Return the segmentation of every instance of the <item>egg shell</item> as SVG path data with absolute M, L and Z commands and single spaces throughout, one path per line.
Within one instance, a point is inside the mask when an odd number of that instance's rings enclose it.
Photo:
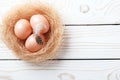
M 39 27 L 36 29 L 41 31 L 38 32 L 41 34 L 46 33 L 49 29 L 49 23 L 47 19 L 42 15 L 38 14 L 34 15 L 33 15 L 30 20 L 30 23 L 34 31 L 35 31 L 36 27 Z M 39 28 L 40 29 L 38 29 L 38 28 Z
M 30 21 L 28 21 L 25 19 L 21 19 L 17 21 L 14 28 L 14 32 L 17 37 L 22 40 L 26 39 L 32 32 L 32 28 L 29 22 Z
M 25 43 L 25 45 L 26 49 L 27 49 L 31 52 L 35 52 L 40 50 L 43 46 L 44 45 L 41 45 L 36 42 L 35 35 L 33 34 L 31 34 L 27 39 Z M 45 40 L 45 39 L 43 35 L 41 35 L 40 37 L 42 40 L 44 44 Z

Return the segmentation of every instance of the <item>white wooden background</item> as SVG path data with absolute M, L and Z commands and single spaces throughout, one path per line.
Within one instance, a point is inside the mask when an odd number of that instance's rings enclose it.
M 4 43 L 0 40 L 0 80 L 120 80 L 120 0 L 39 0 L 45 4 L 49 4 L 55 8 L 60 14 L 63 21 L 63 25 L 65 25 L 64 41 L 61 48 L 58 52 L 59 54 L 56 58 L 55 60 L 51 61 L 51 63 L 46 63 L 37 65 L 35 64 L 27 63 L 22 60 L 18 59 L 12 52 L 12 51 L 8 49 Z M 25 2 L 25 0 L 0 0 L 0 22 L 1 24 L 1 19 L 8 10 L 15 5 L 20 4 Z

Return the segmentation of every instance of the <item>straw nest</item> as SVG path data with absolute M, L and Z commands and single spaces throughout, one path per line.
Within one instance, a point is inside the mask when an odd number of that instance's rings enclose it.
M 54 9 L 47 5 L 39 3 L 25 3 L 27 4 L 23 4 L 14 8 L 7 13 L 8 14 L 4 16 L 2 24 L 2 38 L 6 44 L 19 58 L 24 60 L 27 61 L 34 62 L 38 62 L 45 61 L 49 59 L 53 59 L 56 54 L 57 49 L 58 49 L 61 44 L 63 35 L 63 26 L 62 26 L 60 18 L 58 14 Z M 16 22 L 20 19 L 25 19 L 30 20 L 30 17 L 35 14 L 40 14 L 44 15 L 47 19 L 50 25 L 50 29 L 45 35 L 45 36 L 47 40 L 47 41 L 43 46 L 43 48 L 38 51 L 33 53 L 29 51 L 25 48 L 25 44 L 24 46 L 25 41 L 19 39 L 15 36 L 14 31 L 14 26 Z

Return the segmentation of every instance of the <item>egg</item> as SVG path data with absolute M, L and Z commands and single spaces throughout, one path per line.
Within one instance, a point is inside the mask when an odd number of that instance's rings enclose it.
M 41 34 L 42 34 L 46 33 L 49 29 L 49 23 L 47 19 L 42 15 L 38 14 L 34 15 L 33 15 L 30 20 L 30 23 L 32 27 L 34 32 Z
M 43 43 L 39 44 L 36 39 L 36 35 L 35 34 L 31 34 L 27 39 L 25 43 L 26 50 L 27 48 L 30 52 L 34 52 L 39 51 L 43 46 L 44 41 L 45 43 L 45 39 L 43 35 L 40 36 L 41 39 L 39 41 L 43 40 L 42 41 L 42 42 Z
M 14 32 L 17 37 L 22 40 L 27 39 L 27 38 L 32 32 L 32 28 L 29 21 L 25 19 L 21 19 L 17 21 L 14 27 Z

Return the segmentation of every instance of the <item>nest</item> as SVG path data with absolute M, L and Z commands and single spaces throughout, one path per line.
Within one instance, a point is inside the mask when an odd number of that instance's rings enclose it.
M 63 35 L 63 26 L 62 26 L 60 18 L 57 12 L 50 6 L 44 4 L 38 3 L 25 3 L 27 4 L 23 4 L 9 11 L 5 17 L 3 18 L 2 27 L 2 37 L 7 46 L 21 59 L 26 60 L 24 61 L 37 62 L 45 61 L 49 59 L 53 59 L 56 54 L 57 49 L 58 49 L 61 44 Z M 31 16 L 36 14 L 43 14 L 41 15 L 45 16 L 48 21 L 50 25 L 50 29 L 45 35 L 46 39 L 47 37 L 47 41 L 43 46 L 43 48 L 38 51 L 33 53 L 33 52 L 28 51 L 25 47 L 24 42 L 25 44 L 25 41 L 18 39 L 15 35 L 14 30 L 14 26 L 16 22 L 20 19 L 26 19 L 30 21 Z

